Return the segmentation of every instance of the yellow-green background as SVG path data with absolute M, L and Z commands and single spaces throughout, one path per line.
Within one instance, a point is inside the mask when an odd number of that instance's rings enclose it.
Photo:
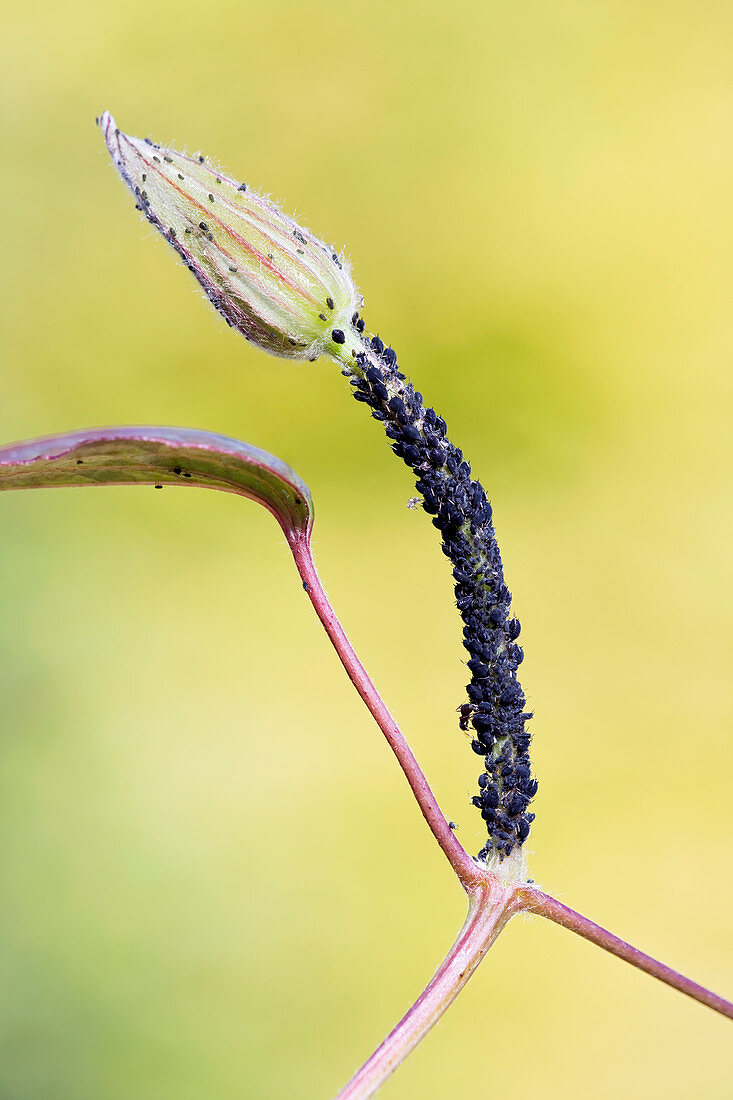
M 468 847 L 481 846 L 480 820 L 468 803 L 478 768 L 455 723 L 465 677 L 447 566 L 424 514 L 406 509 L 412 482 L 331 363 L 297 366 L 266 358 L 223 327 L 167 248 L 139 218 L 110 164 L 93 116 L 108 107 L 124 130 L 210 153 L 351 255 L 369 326 L 395 345 L 416 384 L 444 416 L 490 494 L 527 653 L 522 678 L 535 711 L 533 755 L 539 782 L 530 874 L 569 903 L 721 992 L 733 993 L 731 813 L 730 574 L 729 414 L 731 350 L 731 4 L 722 0 L 513 3 L 374 2 L 46 3 L 10 0 L 2 31 L 2 441 L 86 426 L 125 422 L 187 424 L 239 436 L 286 458 L 313 488 L 317 512 L 315 548 L 330 596 Z M 395 1022 L 430 975 L 463 917 L 463 899 L 383 742 L 346 681 L 302 593 L 278 528 L 262 509 L 221 494 L 119 490 L 5 495 L 0 501 L 0 1033 L 0 1096 L 20 1100 L 329 1098 Z M 731 1097 L 730 1024 L 549 924 L 516 920 L 448 1016 L 385 1089 L 384 1097 Z

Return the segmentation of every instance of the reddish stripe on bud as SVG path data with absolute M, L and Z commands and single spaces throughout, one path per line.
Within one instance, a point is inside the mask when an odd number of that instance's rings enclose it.
M 288 358 L 313 359 L 334 349 L 333 331 L 346 330 L 360 300 L 346 267 L 330 248 L 269 202 L 202 161 L 121 132 L 107 111 L 99 119 L 113 161 L 144 215 L 165 237 L 197 279 L 212 303 L 232 326 L 264 350 Z

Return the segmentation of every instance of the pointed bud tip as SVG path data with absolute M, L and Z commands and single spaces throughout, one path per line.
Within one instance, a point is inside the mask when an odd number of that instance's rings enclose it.
M 105 110 L 98 117 L 96 121 L 100 128 L 109 147 L 110 142 L 109 137 L 110 133 L 114 134 L 115 130 L 117 129 L 115 121 L 110 112 Z
M 347 268 L 334 251 L 270 202 L 209 165 L 203 157 L 191 157 L 151 141 L 133 138 L 121 132 L 110 113 L 104 110 L 98 121 L 114 164 L 135 197 L 136 206 L 174 248 L 228 324 L 260 348 L 278 356 L 311 361 L 340 343 L 360 300 Z

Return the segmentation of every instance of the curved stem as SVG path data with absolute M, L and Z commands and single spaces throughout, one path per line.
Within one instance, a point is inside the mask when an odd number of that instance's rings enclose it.
M 499 934 L 514 914 L 524 907 L 513 884 L 507 885 L 495 878 L 469 895 L 469 911 L 461 932 L 433 978 L 404 1017 L 338 1095 L 337 1100 L 365 1100 L 376 1092 L 436 1023 L 465 985 Z
M 306 536 L 298 531 L 288 535 L 289 544 L 306 592 L 351 681 L 385 736 L 401 767 L 430 829 L 464 888 L 470 890 L 484 881 L 484 873 L 462 846 L 451 829 L 413 753 L 351 645 L 326 595 L 316 570 Z
M 647 955 L 551 896 L 532 886 L 524 885 L 518 891 L 527 910 L 542 916 L 570 930 L 643 971 L 727 1017 L 733 1020 L 733 1003 L 694 982 L 671 968 Z

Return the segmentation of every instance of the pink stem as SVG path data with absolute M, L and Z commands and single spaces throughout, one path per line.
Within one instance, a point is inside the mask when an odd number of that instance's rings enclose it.
M 495 879 L 484 888 L 476 891 L 469 897 L 469 912 L 461 932 L 433 978 L 400 1022 L 339 1094 L 337 1100 L 365 1100 L 376 1092 L 430 1030 L 464 987 L 494 941 L 512 916 L 522 908 L 513 885 L 505 885 Z
M 324 591 L 313 562 L 307 533 L 285 531 L 305 590 L 352 683 L 382 731 L 404 773 L 428 825 L 469 897 L 469 912 L 462 931 L 430 983 L 404 1017 L 340 1093 L 337 1100 L 368 1100 L 423 1038 L 455 999 L 510 918 L 519 911 L 531 911 L 566 927 L 599 946 L 733 1020 L 733 1004 L 650 957 L 528 883 L 502 881 L 486 867 L 473 860 L 458 842 L 439 806 L 416 759 L 352 647 Z
M 451 829 L 413 753 L 351 645 L 326 595 L 315 567 L 306 534 L 299 532 L 286 533 L 295 562 L 307 594 L 352 683 L 382 731 L 406 777 L 430 830 L 465 889 L 470 890 L 485 880 L 480 868 L 464 849 Z
M 526 909 L 563 926 L 645 972 L 727 1017 L 733 1020 L 733 1003 L 705 988 L 639 950 L 554 898 L 531 886 L 524 885 L 518 891 Z

